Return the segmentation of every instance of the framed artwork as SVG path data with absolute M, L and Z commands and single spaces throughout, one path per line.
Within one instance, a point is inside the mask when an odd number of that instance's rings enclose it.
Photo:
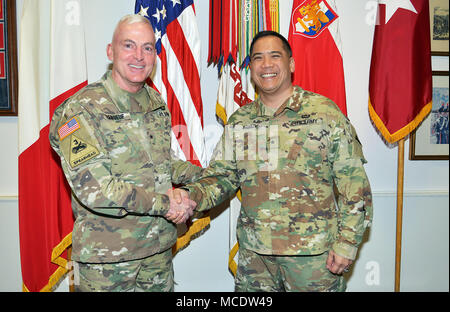
M 430 23 L 431 45 L 431 55 L 449 55 L 449 4 L 448 0 L 429 0 Z
M 18 87 L 17 68 L 17 45 L 16 22 L 16 0 L 0 0 L 0 116 L 17 116 L 17 91 Z
M 433 103 L 431 112 L 417 129 L 410 135 L 410 160 L 449 160 L 449 71 L 433 71 Z

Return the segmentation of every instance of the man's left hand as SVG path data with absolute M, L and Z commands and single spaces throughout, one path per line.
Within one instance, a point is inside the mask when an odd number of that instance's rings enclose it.
M 343 257 L 338 255 L 332 250 L 330 250 L 329 253 L 326 264 L 327 265 L 327 269 L 329 269 L 332 273 L 340 275 L 345 272 L 347 272 L 350 266 L 353 262 L 352 260 Z

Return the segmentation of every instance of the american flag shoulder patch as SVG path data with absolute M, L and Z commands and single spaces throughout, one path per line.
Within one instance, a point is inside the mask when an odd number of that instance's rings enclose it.
M 61 141 L 69 135 L 81 128 L 81 127 L 76 117 L 71 118 L 69 121 L 59 128 L 58 132 L 60 139 Z

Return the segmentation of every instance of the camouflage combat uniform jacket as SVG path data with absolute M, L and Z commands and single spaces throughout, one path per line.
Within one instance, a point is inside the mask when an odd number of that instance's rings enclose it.
M 169 208 L 169 201 L 165 193 L 172 186 L 171 182 L 179 184 L 188 182 L 201 172 L 200 168 L 189 163 L 174 159 L 171 153 L 171 119 L 168 109 L 161 97 L 152 89 L 146 86 L 135 96 L 119 88 L 108 71 L 98 82 L 89 85 L 67 100 L 55 110 L 50 127 L 50 139 L 51 145 L 61 158 L 61 164 L 72 191 L 72 207 L 75 218 L 74 228 L 72 233 L 73 247 L 72 259 L 81 262 L 96 263 L 125 261 L 142 258 L 168 249 L 175 243 L 177 236 L 176 226 L 163 218 Z
M 293 95 L 272 115 L 265 113 L 267 109 L 259 99 L 240 108 L 230 118 L 221 139 L 214 152 L 213 159 L 200 180 L 187 186 L 191 197 L 198 203 L 197 210 L 209 209 L 225 200 L 240 187 L 242 194 L 242 204 L 237 226 L 237 236 L 240 247 L 262 254 L 279 255 L 309 255 L 320 254 L 330 249 L 347 258 L 354 259 L 365 229 L 372 221 L 372 199 L 370 186 L 363 165 L 366 161 L 353 127 L 332 101 L 320 95 L 309 92 L 295 86 Z M 336 207 L 333 186 L 334 182 L 340 194 Z

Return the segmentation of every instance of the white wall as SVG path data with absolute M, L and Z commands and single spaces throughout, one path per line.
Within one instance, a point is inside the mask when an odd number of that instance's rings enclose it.
M 372 12 L 368 9 L 373 1 L 363 0 L 337 0 L 338 12 L 341 17 L 341 35 L 343 43 L 344 65 L 346 80 L 348 114 L 357 131 L 364 148 L 365 155 L 369 162 L 366 167 L 374 195 L 374 222 L 358 255 L 357 261 L 349 275 L 348 291 L 392 291 L 394 287 L 397 148 L 385 145 L 370 122 L 367 109 L 369 71 L 373 30 L 373 25 L 367 24 L 366 17 Z M 401 291 L 449 291 L 449 286 L 449 230 L 448 161 L 409 161 L 405 155 L 405 189 L 404 206 Z M 176 291 L 233 291 L 233 279 L 227 268 L 228 254 L 228 210 L 214 209 L 210 228 L 175 257 L 174 263 L 175 267 Z M 17 117 L 0 117 L 0 145 L 2 149 L 0 156 L 0 251 L 0 291 L 21 291 L 21 286 L 17 207 Z M 83 0 L 86 28 L 88 71 L 89 81 L 95 81 L 102 75 L 108 64 L 105 52 L 106 45 L 110 40 L 116 22 L 122 15 L 133 12 L 134 0 Z M 206 65 L 208 42 L 208 0 L 195 0 L 202 45 L 202 92 L 206 127 L 218 127 L 214 115 L 217 87 L 217 69 Z M 292 0 L 284 0 L 279 2 L 281 7 L 281 32 L 287 35 L 288 21 L 282 17 L 290 15 Z M 208 134 L 207 147 L 210 152 L 221 134 L 218 130 L 215 134 Z M 23 0 L 17 0 L 17 7 L 20 20 Z M 64 291 L 68 288 L 63 284 L 59 289 Z M 409 140 L 404 148 L 409 151 Z

